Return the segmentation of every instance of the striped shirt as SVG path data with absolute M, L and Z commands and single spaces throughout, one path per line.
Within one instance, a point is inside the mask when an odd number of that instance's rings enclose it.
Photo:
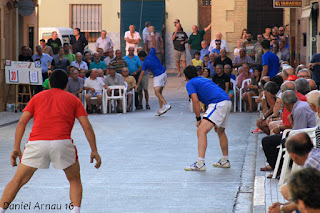
M 117 59 L 115 58 L 111 60 L 109 64 L 109 66 L 114 66 L 116 70 L 117 73 L 122 74 L 122 68 L 124 67 L 128 67 L 127 62 L 123 59 L 122 59 L 119 61 L 115 60 Z
M 315 148 L 311 150 L 306 161 L 305 162 L 304 167 L 307 167 L 314 168 L 320 171 L 320 149 L 316 148 Z
M 320 148 L 320 126 L 318 126 L 315 132 L 316 136 L 316 148 Z

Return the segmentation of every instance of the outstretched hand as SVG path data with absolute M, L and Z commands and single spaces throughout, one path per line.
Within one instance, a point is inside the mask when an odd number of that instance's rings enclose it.
M 10 161 L 11 161 L 11 165 L 14 167 L 17 166 L 17 162 L 16 161 L 19 156 L 19 160 L 20 158 L 21 160 L 22 154 L 20 149 L 14 149 L 11 154 Z
M 99 154 L 96 152 L 91 152 L 90 159 L 90 163 L 93 163 L 94 158 L 96 161 L 95 168 L 96 168 L 98 169 L 101 165 L 102 161 L 101 163 L 101 158 Z

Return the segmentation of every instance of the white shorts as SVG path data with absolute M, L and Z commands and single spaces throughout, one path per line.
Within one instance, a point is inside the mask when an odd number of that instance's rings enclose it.
M 209 103 L 208 108 L 203 117 L 208 120 L 212 122 L 218 127 L 226 128 L 228 121 L 228 117 L 230 113 L 232 105 L 232 102 L 227 100 L 214 104 L 210 104 Z
M 28 141 L 25 146 L 21 161 L 21 163 L 27 166 L 40 169 L 48 169 L 51 161 L 55 169 L 65 169 L 77 162 L 78 159 L 76 146 L 73 144 L 73 140 L 69 139 L 63 140 L 48 140 Z
M 165 71 L 164 73 L 158 76 L 156 76 L 153 78 L 154 82 L 154 87 L 165 87 L 167 80 L 167 75 Z

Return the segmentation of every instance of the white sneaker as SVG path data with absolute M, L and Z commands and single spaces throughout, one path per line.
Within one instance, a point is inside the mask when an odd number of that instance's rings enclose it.
M 205 171 L 206 169 L 205 163 L 201 163 L 195 162 L 195 163 L 191 165 L 184 168 L 186 171 Z
M 225 161 L 222 161 L 221 158 L 218 162 L 213 164 L 214 167 L 226 168 L 230 168 L 230 161 L 229 160 Z
M 163 114 L 164 112 L 164 110 L 163 109 L 159 109 L 156 113 L 155 116 L 159 116 Z
M 172 108 L 171 107 L 169 104 L 167 104 L 164 109 L 162 114 L 166 113 L 168 111 Z

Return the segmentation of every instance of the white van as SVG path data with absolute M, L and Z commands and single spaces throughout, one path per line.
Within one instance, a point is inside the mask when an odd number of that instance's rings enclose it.
M 46 28 L 39 28 L 39 40 L 44 38 L 47 43 L 48 39 L 52 37 L 52 32 L 55 31 L 57 32 L 58 36 L 59 37 L 62 43 L 62 45 L 65 43 L 69 43 L 70 45 L 70 40 L 72 35 L 74 35 L 73 30 L 72 28 L 58 27 L 50 27 Z

